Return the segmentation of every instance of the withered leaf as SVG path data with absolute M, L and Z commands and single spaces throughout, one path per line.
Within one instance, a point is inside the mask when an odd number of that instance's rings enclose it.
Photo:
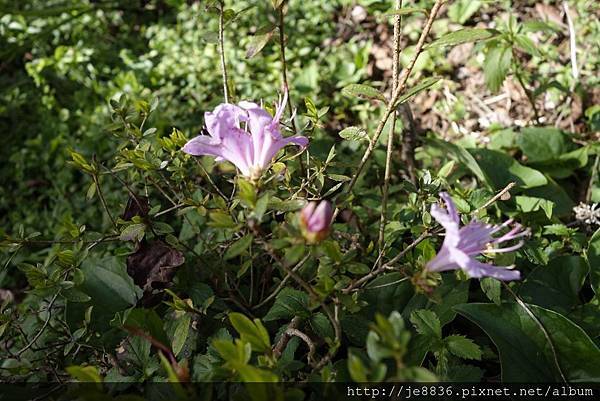
M 149 211 L 150 211 L 150 207 L 148 198 L 144 196 L 134 195 L 136 197 L 130 196 L 122 216 L 121 216 L 123 220 L 131 220 L 134 216 L 146 217 Z
M 152 241 L 142 241 L 139 245 L 137 250 L 127 258 L 127 272 L 133 279 L 136 285 L 140 286 L 145 292 L 150 292 L 154 289 L 165 288 L 170 284 L 176 271 L 176 268 L 184 263 L 185 259 L 183 254 L 162 241 L 158 240 Z

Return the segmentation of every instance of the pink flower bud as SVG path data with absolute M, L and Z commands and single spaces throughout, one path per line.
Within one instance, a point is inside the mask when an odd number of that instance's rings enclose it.
M 330 229 L 333 212 L 332 204 L 328 201 L 324 200 L 319 202 L 309 202 L 302 210 L 300 214 L 300 222 L 304 236 L 309 243 L 317 243 L 327 237 Z

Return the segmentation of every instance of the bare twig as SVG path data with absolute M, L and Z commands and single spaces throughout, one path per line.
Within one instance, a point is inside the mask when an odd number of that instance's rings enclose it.
M 219 39 L 219 50 L 220 58 L 222 73 L 223 86 L 224 98 L 225 103 L 229 103 L 229 97 L 228 78 L 225 58 L 224 49 L 224 2 L 220 0 L 219 15 L 219 31 L 218 35 Z
M 508 185 L 491 198 L 481 206 L 472 212 L 472 215 L 476 215 L 481 211 L 485 209 L 494 203 L 499 199 L 501 198 L 508 192 L 516 185 L 516 182 L 510 182 Z
M 96 189 L 102 205 L 109 218 L 111 221 L 114 228 L 117 229 L 117 225 L 115 220 L 112 215 L 108 207 L 107 203 L 105 199 L 100 185 L 99 180 L 96 174 L 92 174 L 92 177 L 94 182 L 96 186 Z
M 282 64 L 282 79 L 285 92 L 288 91 L 288 96 L 287 105 L 291 118 L 291 127 L 295 135 L 297 132 L 293 110 L 293 105 L 292 100 L 290 95 L 289 97 L 289 89 L 287 73 L 287 63 L 285 51 L 285 45 L 284 14 L 283 10 L 285 5 L 282 3 L 279 8 L 279 16 L 278 27 L 280 43 L 280 57 Z
M 351 292 L 373 278 L 381 274 L 389 269 L 389 267 L 395 263 L 409 252 L 430 235 L 430 231 L 425 231 L 416 239 L 397 255 L 386 263 L 357 280 L 353 282 L 347 287 L 341 291 L 346 294 Z
M 309 352 L 307 357 L 309 365 L 313 366 L 314 364 L 315 345 L 311 339 L 307 335 L 301 331 L 295 328 L 289 328 L 286 330 L 286 334 L 298 337 L 304 341 L 307 345 L 309 349 Z
M 273 299 L 280 292 L 283 287 L 291 277 L 291 275 L 287 274 L 286 275 L 275 289 L 271 293 L 268 297 L 252 308 L 255 309 L 259 309 Z M 292 272 L 296 273 L 304 264 L 309 258 L 311 254 L 307 254 L 304 258 L 297 263 L 291 270 Z
M 563 1 L 562 5 L 566 16 L 569 33 L 569 39 L 570 53 L 572 72 L 573 77 L 576 82 L 579 78 L 579 72 L 577 62 L 576 34 L 573 22 L 571 18 L 568 5 L 566 1 Z
M 47 327 L 50 321 L 52 312 L 52 308 L 54 304 L 60 293 L 60 289 L 51 299 L 47 307 L 47 316 L 41 328 L 30 342 L 23 348 L 17 352 L 17 356 L 21 356 L 25 352 L 33 346 L 43 333 Z
M 406 69 L 404 69 L 399 79 L 398 85 L 387 105 L 386 110 L 383 116 L 380 120 L 374 133 L 370 140 L 367 148 L 351 180 L 345 190 L 345 193 L 350 193 L 357 181 L 361 173 L 374 150 L 387 121 L 396 107 L 397 102 L 405 88 L 409 77 L 413 69 L 418 58 L 422 51 L 427 37 L 431 29 L 438 12 L 446 0 L 437 0 L 429 13 L 429 17 L 426 22 L 420 37 L 415 47 L 415 53 L 413 57 L 410 61 Z M 336 208 L 333 218 L 334 220 L 339 213 L 340 209 Z
M 397 111 L 393 110 L 391 117 L 391 121 L 387 144 L 383 191 L 378 240 L 380 254 L 383 253 L 384 243 L 384 234 L 387 221 L 387 209 L 389 189 L 389 184 L 391 176 L 391 163 L 393 148 L 393 143 L 396 123 Z M 393 59 L 393 63 L 392 74 L 393 78 L 392 87 L 392 94 L 398 86 L 399 70 L 400 42 L 402 15 L 396 15 L 394 19 Z M 396 0 L 395 8 L 399 11 L 402 7 L 402 0 Z
M 291 336 L 288 332 L 288 330 L 297 328 L 300 322 L 300 318 L 296 316 L 291 321 L 286 330 L 281 335 L 278 342 L 274 345 L 273 350 L 273 354 L 277 357 L 281 356 L 291 337 Z

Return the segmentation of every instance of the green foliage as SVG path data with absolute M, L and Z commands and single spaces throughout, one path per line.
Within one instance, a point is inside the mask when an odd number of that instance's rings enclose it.
M 185 381 L 237 381 L 251 383 L 338 381 L 490 381 L 501 371 L 505 382 L 595 381 L 600 377 L 600 231 L 594 202 L 600 202 L 597 92 L 597 53 L 580 46 L 579 74 L 574 74 L 569 51 L 567 29 L 538 18 L 532 5 L 512 8 L 509 2 L 453 1 L 437 18 L 395 104 L 391 104 L 391 54 L 387 55 L 394 16 L 403 17 L 401 64 L 409 66 L 432 2 L 416 1 L 397 11 L 385 2 L 317 1 L 171 1 L 117 2 L 33 0 L 3 5 L 0 20 L 0 128 L 4 133 L 0 195 L 0 380 L 10 382 L 83 381 L 95 383 L 92 398 L 110 382 L 169 382 L 176 396 L 189 399 Z M 188 140 L 204 132 L 203 115 L 224 101 L 218 24 L 222 13 L 229 102 L 254 101 L 273 114 L 285 77 L 290 101 L 280 123 L 282 136 L 303 135 L 311 142 L 305 151 L 286 147 L 258 177 L 243 178 L 231 163 L 187 155 L 181 150 Z M 523 279 L 508 284 L 486 277 L 475 283 L 462 271 L 431 272 L 426 268 L 448 238 L 430 211 L 442 190 L 451 194 L 464 224 L 475 218 L 486 224 L 501 224 L 511 218 L 531 230 L 520 249 L 506 253 L 483 252 L 482 262 L 519 269 Z M 308 240 L 299 212 L 309 200 L 329 199 L 338 212 L 325 238 Z M 577 46 L 597 42 L 599 33 L 587 0 L 577 0 Z M 244 399 L 303 399 L 278 387 L 248 385 Z M 498 103 L 507 103 L 506 118 L 496 118 Z M 398 121 L 379 122 L 388 113 Z

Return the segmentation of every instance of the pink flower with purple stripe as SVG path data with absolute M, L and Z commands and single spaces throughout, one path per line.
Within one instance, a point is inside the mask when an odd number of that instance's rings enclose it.
M 279 123 L 282 116 L 287 99 L 287 92 L 285 92 L 282 101 L 277 105 L 275 115 L 271 116 L 268 112 L 255 103 L 243 101 L 236 105 L 230 104 L 222 104 L 216 107 L 214 111 L 205 113 L 205 122 L 209 135 L 198 136 L 187 142 L 183 148 L 184 152 L 196 156 L 207 155 L 215 157 L 217 161 L 227 160 L 236 166 L 243 176 L 257 180 L 270 165 L 273 158 L 284 147 L 290 144 L 294 144 L 304 148 L 308 145 L 308 139 L 300 135 L 284 138 L 280 132 Z
M 520 238 L 529 235 L 529 230 L 524 230 L 522 226 L 517 223 L 513 225 L 513 220 L 511 219 L 500 225 L 491 225 L 474 220 L 460 228 L 460 219 L 456 208 L 449 194 L 440 192 L 440 196 L 447 206 L 445 210 L 436 204 L 432 205 L 431 214 L 445 229 L 445 238 L 441 249 L 435 258 L 428 262 L 426 267 L 430 271 L 440 272 L 449 270 L 462 269 L 472 278 L 491 277 L 504 281 L 520 279 L 520 271 L 511 270 L 514 266 L 496 266 L 478 261 L 476 257 L 483 254 L 511 252 L 520 248 L 523 244 L 523 239 L 511 246 L 500 248 L 495 246 L 505 242 Z M 511 227 L 509 231 L 502 235 L 494 236 L 507 227 Z

